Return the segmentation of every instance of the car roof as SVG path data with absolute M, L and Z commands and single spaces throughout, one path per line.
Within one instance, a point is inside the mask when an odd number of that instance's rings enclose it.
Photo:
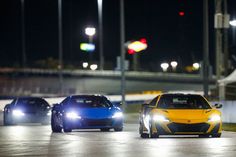
M 196 94 L 186 93 L 165 93 L 161 94 L 162 96 L 166 95 L 167 96 L 182 96 L 180 95 L 189 96 L 202 96 L 200 94 Z
M 23 96 L 21 97 L 17 97 L 14 99 L 44 99 L 41 97 L 37 97 L 27 96 Z
M 69 96 L 70 98 L 79 97 L 106 97 L 102 95 L 92 95 L 86 94 L 88 95 L 73 95 Z

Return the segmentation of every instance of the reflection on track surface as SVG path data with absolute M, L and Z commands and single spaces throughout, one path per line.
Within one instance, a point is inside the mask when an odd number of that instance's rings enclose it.
M 126 124 L 123 132 L 101 132 L 98 130 L 76 130 L 70 133 L 52 133 L 50 127 L 51 126 L 16 126 L 0 127 L 0 156 L 70 156 L 93 157 L 156 157 L 154 156 L 174 157 L 189 156 L 187 157 L 197 156 L 206 156 L 211 157 L 220 156 L 229 157 L 227 156 L 236 157 L 236 133 L 228 132 L 223 132 L 222 138 L 199 138 L 194 136 L 162 137 L 158 139 L 140 139 L 138 132 L 138 125 L 134 124 Z

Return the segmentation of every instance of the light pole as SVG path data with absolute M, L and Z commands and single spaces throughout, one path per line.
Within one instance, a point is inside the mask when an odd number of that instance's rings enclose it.
M 99 18 L 98 16 L 99 26 L 99 52 L 100 66 L 99 65 L 101 71 L 102 70 L 104 69 L 104 62 L 103 47 L 103 23 L 102 12 L 103 8 L 102 10 L 103 2 L 103 0 L 97 0 L 98 6 L 98 14 Z
M 120 44 L 121 58 L 120 62 L 121 68 L 121 94 L 122 98 L 123 110 L 125 110 L 125 105 L 126 107 L 125 100 L 125 92 L 126 88 L 125 79 L 125 25 L 124 8 L 124 0 L 120 0 Z
M 225 24 L 224 25 L 224 39 L 223 37 L 224 43 L 223 51 L 224 53 L 224 76 L 226 77 L 228 75 L 229 67 L 229 56 L 228 41 L 228 35 L 229 23 L 230 15 L 228 13 L 227 0 L 224 0 L 224 17 L 223 19 Z
M 208 97 L 209 85 L 209 28 L 208 11 L 208 0 L 204 0 L 203 3 L 203 54 L 203 84 L 204 96 L 207 97 Z M 216 68 L 218 68 L 217 66 Z
M 223 59 L 222 48 L 223 44 L 222 39 L 222 30 L 223 26 L 222 21 L 223 21 L 222 6 L 223 0 L 215 0 L 215 26 L 214 24 L 215 30 L 215 47 L 216 55 L 215 59 L 216 59 L 215 63 L 216 79 L 219 80 L 221 76 L 222 70 L 222 57 Z M 205 0 L 204 1 L 203 3 L 205 3 Z M 207 1 L 208 3 L 208 0 Z M 204 68 L 203 69 L 204 71 Z
M 26 56 L 25 41 L 25 13 L 24 0 L 21 0 L 21 31 L 22 35 L 21 33 L 22 37 L 22 67 L 25 68 L 26 66 Z
M 58 0 L 58 44 L 59 60 L 59 64 L 58 68 L 59 70 L 59 74 L 60 94 L 64 93 L 63 92 L 63 76 L 62 72 L 63 64 L 63 47 L 62 43 L 63 45 L 62 39 L 63 41 L 62 37 L 63 39 L 62 34 L 62 0 Z

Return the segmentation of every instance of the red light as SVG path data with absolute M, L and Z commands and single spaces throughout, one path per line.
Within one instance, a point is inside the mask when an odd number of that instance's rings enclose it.
M 184 16 L 185 14 L 185 12 L 181 11 L 179 12 L 179 16 Z
M 140 42 L 145 43 L 147 43 L 147 40 L 145 38 L 142 38 L 141 37 Z
M 128 49 L 128 54 L 132 55 L 133 54 L 136 52 L 132 49 Z

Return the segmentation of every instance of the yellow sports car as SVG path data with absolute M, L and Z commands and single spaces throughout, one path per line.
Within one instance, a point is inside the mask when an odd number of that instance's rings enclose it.
M 141 109 L 140 116 L 140 125 L 139 132 L 142 138 L 157 138 L 161 135 L 199 135 L 199 137 L 221 137 L 222 126 L 221 113 L 217 108 L 221 108 L 223 106 L 220 104 L 216 104 L 213 108 L 204 97 L 200 95 L 190 94 L 161 94 L 156 97 L 148 104 L 143 104 Z

